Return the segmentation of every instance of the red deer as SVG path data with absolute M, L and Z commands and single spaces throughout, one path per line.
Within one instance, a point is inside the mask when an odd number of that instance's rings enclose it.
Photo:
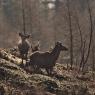
M 40 44 L 38 40 L 37 46 L 36 44 L 34 47 L 31 45 L 32 52 L 39 51 L 40 50 L 39 46 L 40 48 Z
M 21 38 L 21 42 L 19 42 L 18 47 L 20 54 L 20 55 L 22 59 L 22 66 L 23 64 L 23 59 L 25 58 L 27 61 L 28 50 L 29 52 L 30 45 L 27 39 L 31 36 L 29 35 L 25 35 L 21 33 L 19 33 L 19 35 Z
M 31 55 L 30 56 L 30 62 L 25 65 L 27 66 L 31 66 L 35 69 L 39 69 L 42 68 L 46 69 L 46 70 L 49 76 L 52 72 L 53 70 L 53 68 L 55 65 L 61 51 L 65 50 L 65 51 L 69 50 L 64 46 L 61 44 L 63 43 L 57 42 L 55 46 L 52 50 L 51 52 L 41 52 L 39 51 L 35 52 Z

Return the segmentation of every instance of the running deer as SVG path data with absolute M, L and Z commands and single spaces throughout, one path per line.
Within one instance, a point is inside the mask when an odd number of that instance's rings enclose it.
M 59 56 L 61 51 L 65 50 L 65 51 L 69 50 L 64 46 L 63 47 L 62 43 L 58 42 L 54 45 L 56 46 L 53 48 L 51 52 L 41 52 L 39 51 L 35 52 L 31 55 L 30 56 L 30 62 L 25 65 L 27 66 L 31 66 L 35 69 L 38 69 L 43 68 L 47 71 L 48 75 L 52 74 L 53 68 L 54 67 Z

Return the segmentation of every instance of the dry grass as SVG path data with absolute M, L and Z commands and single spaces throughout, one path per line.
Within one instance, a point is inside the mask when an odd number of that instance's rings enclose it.
M 15 63 L 19 58 L 16 59 L 14 58 L 14 61 L 10 61 L 13 59 L 13 57 L 9 57 L 10 55 L 13 56 L 12 55 L 4 51 L 4 53 L 5 55 L 1 56 L 0 61 L 0 89 L 3 86 L 5 92 L 3 92 L 7 94 L 5 95 L 95 95 L 95 80 L 93 79 L 93 75 L 90 71 L 84 74 L 78 72 L 77 68 L 75 68 L 72 70 L 68 70 L 65 65 L 64 65 L 57 63 L 55 67 L 54 68 L 54 75 L 50 76 L 47 76 L 46 72 L 43 69 L 43 74 L 36 74 L 36 72 L 32 74 L 27 73 L 24 69 L 22 69 Z M 7 54 L 8 58 L 6 58 L 6 56 Z M 94 71 L 93 73 L 95 73 Z M 1 93 L 1 89 L 0 90 Z

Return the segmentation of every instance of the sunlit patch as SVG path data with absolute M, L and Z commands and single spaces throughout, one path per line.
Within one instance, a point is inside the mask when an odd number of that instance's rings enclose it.
M 22 42 L 21 38 L 18 38 L 18 44 Z
M 14 60 L 16 64 L 21 64 L 22 63 L 22 59 L 18 58 L 14 58 L 16 59 Z M 24 62 L 25 64 L 25 61 Z
M 41 2 L 43 2 L 47 4 L 49 9 L 51 9 L 55 8 L 55 4 L 56 0 L 41 0 Z
M 50 9 L 54 8 L 56 6 L 52 3 L 49 3 L 48 6 Z

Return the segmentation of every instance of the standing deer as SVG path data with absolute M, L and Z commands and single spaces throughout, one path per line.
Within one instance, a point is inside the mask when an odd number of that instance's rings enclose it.
M 46 70 L 49 76 L 52 72 L 53 71 L 53 67 L 54 67 L 59 56 L 60 52 L 64 50 L 67 51 L 68 49 L 59 42 L 57 42 L 54 48 L 53 48 L 51 52 L 42 52 L 38 51 L 33 53 L 30 57 L 30 62 L 25 65 L 27 66 L 31 66 L 35 69 L 39 69 L 42 68 L 46 69 Z
M 20 55 L 22 59 L 22 65 L 23 63 L 23 59 L 25 58 L 27 62 L 27 57 L 30 46 L 30 45 L 27 39 L 31 36 L 29 35 L 25 35 L 21 33 L 19 33 L 19 35 L 21 38 L 21 42 L 19 42 L 18 47 L 20 54 Z
M 31 46 L 32 52 L 39 51 L 41 49 L 39 48 L 40 46 L 39 40 L 36 46 L 35 44 L 34 48 L 32 44 Z

